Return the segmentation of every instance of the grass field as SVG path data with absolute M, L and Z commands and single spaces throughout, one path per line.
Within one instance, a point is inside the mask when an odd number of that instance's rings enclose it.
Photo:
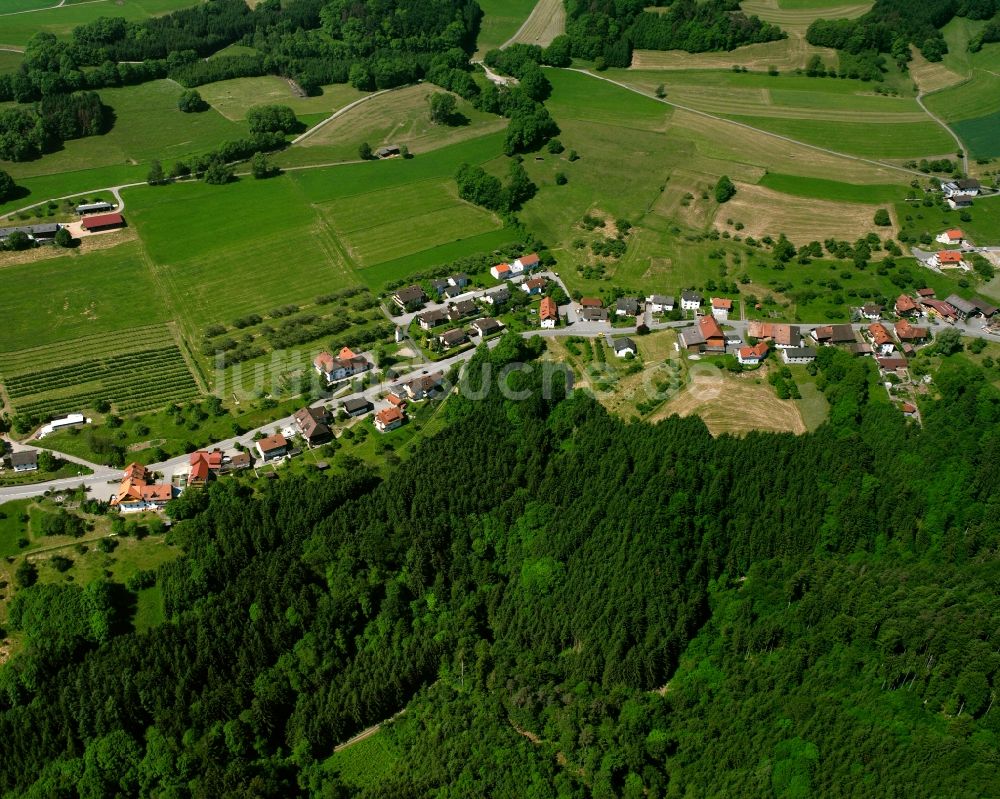
M 371 99 L 331 122 L 302 141 L 302 155 L 322 161 L 357 160 L 359 145 L 366 140 L 374 150 L 385 144 L 407 145 L 413 155 L 418 156 L 438 148 L 504 129 L 506 122 L 496 116 L 477 111 L 466 101 L 458 98 L 457 111 L 464 122 L 455 126 L 433 124 L 430 119 L 428 98 L 441 90 L 427 83 L 403 88 Z
M 528 18 L 536 4 L 536 0 L 482 0 L 479 4 L 484 13 L 477 42 L 479 57 L 491 49 L 499 47 L 515 34 L 523 22 Z
M 100 0 L 92 3 L 69 4 L 55 8 L 56 3 L 47 3 L 48 8 L 30 13 L 11 14 L 0 18 L 0 44 L 23 45 L 37 32 L 48 32 L 60 37 L 68 37 L 74 27 L 91 22 L 102 16 L 122 17 L 131 21 L 138 21 L 198 4 L 199 0 Z M 12 0 L 17 4 L 26 0 Z
M 671 400 L 652 417 L 651 422 L 675 415 L 682 416 L 699 415 L 714 437 L 725 434 L 742 435 L 754 430 L 781 432 L 805 433 L 807 428 L 800 409 L 794 400 L 778 400 L 773 388 L 762 379 L 767 371 L 761 370 L 734 376 L 717 369 L 714 365 L 704 364 L 692 369 L 692 382 L 675 398 Z
M 803 38 L 793 36 L 786 39 L 773 42 L 746 45 L 727 52 L 688 53 L 680 50 L 661 51 L 647 50 L 634 50 L 632 67 L 637 69 L 667 71 L 697 69 L 730 69 L 734 64 L 753 70 L 766 71 L 772 66 L 783 72 L 803 68 L 813 55 L 818 54 L 828 63 L 835 63 L 837 58 L 836 51 L 826 48 L 819 48 L 808 44 Z
M 968 149 L 971 155 L 978 158 L 994 158 L 1000 156 L 1000 112 L 995 112 L 986 116 L 952 123 L 951 126 L 959 136 Z
M 861 185 L 817 178 L 808 178 L 777 173 L 768 173 L 759 181 L 759 185 L 782 193 L 807 198 L 812 198 L 842 202 L 865 203 L 887 203 L 899 201 L 905 193 L 903 186 L 889 185 Z
M 328 114 L 366 95 L 347 84 L 336 84 L 324 86 L 322 95 L 311 97 L 300 97 L 292 91 L 287 80 L 274 75 L 268 76 L 235 79 L 215 82 L 198 88 L 202 98 L 227 119 L 236 122 L 242 121 L 251 106 L 265 104 L 281 104 L 291 107 L 297 115 Z
M 517 32 L 514 41 L 518 43 L 537 45 L 544 47 L 549 45 L 555 37 L 565 32 L 566 18 L 565 10 L 562 0 L 538 0 L 524 24 Z
M 880 206 L 876 204 L 850 204 L 806 197 L 794 198 L 768 188 L 738 184 L 738 192 L 729 202 L 719 207 L 715 217 L 716 227 L 722 228 L 727 218 L 745 224 L 745 233 L 758 238 L 783 232 L 793 241 L 822 240 L 832 238 L 852 241 L 873 231 L 882 237 L 895 235 L 893 228 L 878 228 L 873 221 L 874 215 Z
M 194 154 L 209 151 L 224 141 L 241 137 L 249 133 L 245 125 L 227 119 L 215 110 L 194 114 L 184 114 L 176 106 L 182 88 L 171 80 L 159 80 L 136 86 L 100 90 L 100 95 L 104 103 L 113 109 L 116 117 L 113 127 L 105 135 L 67 141 L 60 150 L 33 161 L 15 163 L 0 161 L 0 166 L 19 182 L 34 190 L 37 183 L 30 179 L 40 176 L 53 176 L 85 169 L 142 165 L 136 176 L 137 181 L 144 179 L 150 160 L 158 159 L 168 166 L 175 160 Z M 97 182 L 83 189 L 103 185 Z

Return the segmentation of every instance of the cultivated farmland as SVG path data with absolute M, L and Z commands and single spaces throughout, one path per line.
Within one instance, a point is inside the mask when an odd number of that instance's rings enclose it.
M 112 334 L 99 334 L 65 342 L 3 354 L 2 377 L 7 395 L 17 413 L 32 416 L 58 415 L 94 407 L 98 400 L 108 400 L 119 413 L 132 413 L 162 407 L 165 403 L 190 399 L 199 393 L 199 389 L 168 325 L 153 325 Z
M 554 38 L 565 31 L 566 15 L 562 0 L 539 0 L 524 23 L 517 31 L 510 41 L 519 43 L 546 46 L 551 43 Z

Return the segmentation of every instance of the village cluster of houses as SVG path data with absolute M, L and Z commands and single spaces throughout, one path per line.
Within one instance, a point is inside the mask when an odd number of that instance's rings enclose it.
M 117 491 L 111 498 L 110 505 L 124 513 L 161 509 L 185 488 L 200 487 L 222 474 L 248 469 L 254 464 L 252 456 L 244 451 L 226 455 L 218 448 L 211 450 L 199 450 L 189 454 L 187 475 L 181 473 L 179 482 L 156 482 L 156 475 L 142 464 L 132 463 L 125 469 Z

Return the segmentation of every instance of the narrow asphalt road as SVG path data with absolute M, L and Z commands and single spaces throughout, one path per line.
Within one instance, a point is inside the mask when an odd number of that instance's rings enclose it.
M 928 109 L 924 102 L 924 98 L 927 94 L 921 91 L 916 97 L 917 103 L 929 117 L 944 129 L 955 142 L 957 146 L 957 152 L 962 153 L 963 171 L 967 176 L 969 173 L 969 161 L 967 149 L 955 131 L 948 126 L 945 121 Z

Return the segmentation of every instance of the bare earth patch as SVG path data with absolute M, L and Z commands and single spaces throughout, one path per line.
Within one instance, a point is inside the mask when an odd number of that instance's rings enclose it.
M 877 227 L 873 220 L 876 210 L 885 206 L 893 216 L 893 210 L 890 206 L 865 205 L 791 196 L 762 187 L 738 183 L 737 193 L 731 200 L 718 208 L 714 219 L 716 227 L 724 230 L 726 218 L 745 224 L 744 234 L 758 237 L 783 233 L 792 241 L 798 243 L 833 238 L 852 241 L 870 232 L 875 232 L 882 238 L 896 235 L 895 219 L 892 227 Z
M 772 387 L 763 381 L 764 371 L 731 376 L 713 368 L 711 373 L 702 367 L 693 374 L 691 383 L 677 396 L 652 415 L 649 421 L 654 422 L 675 415 L 683 417 L 696 414 L 703 420 L 713 436 L 728 433 L 738 435 L 755 430 L 801 434 L 806 432 L 806 426 L 794 401 L 778 399 Z M 755 383 L 758 378 L 763 379 L 761 384 Z

